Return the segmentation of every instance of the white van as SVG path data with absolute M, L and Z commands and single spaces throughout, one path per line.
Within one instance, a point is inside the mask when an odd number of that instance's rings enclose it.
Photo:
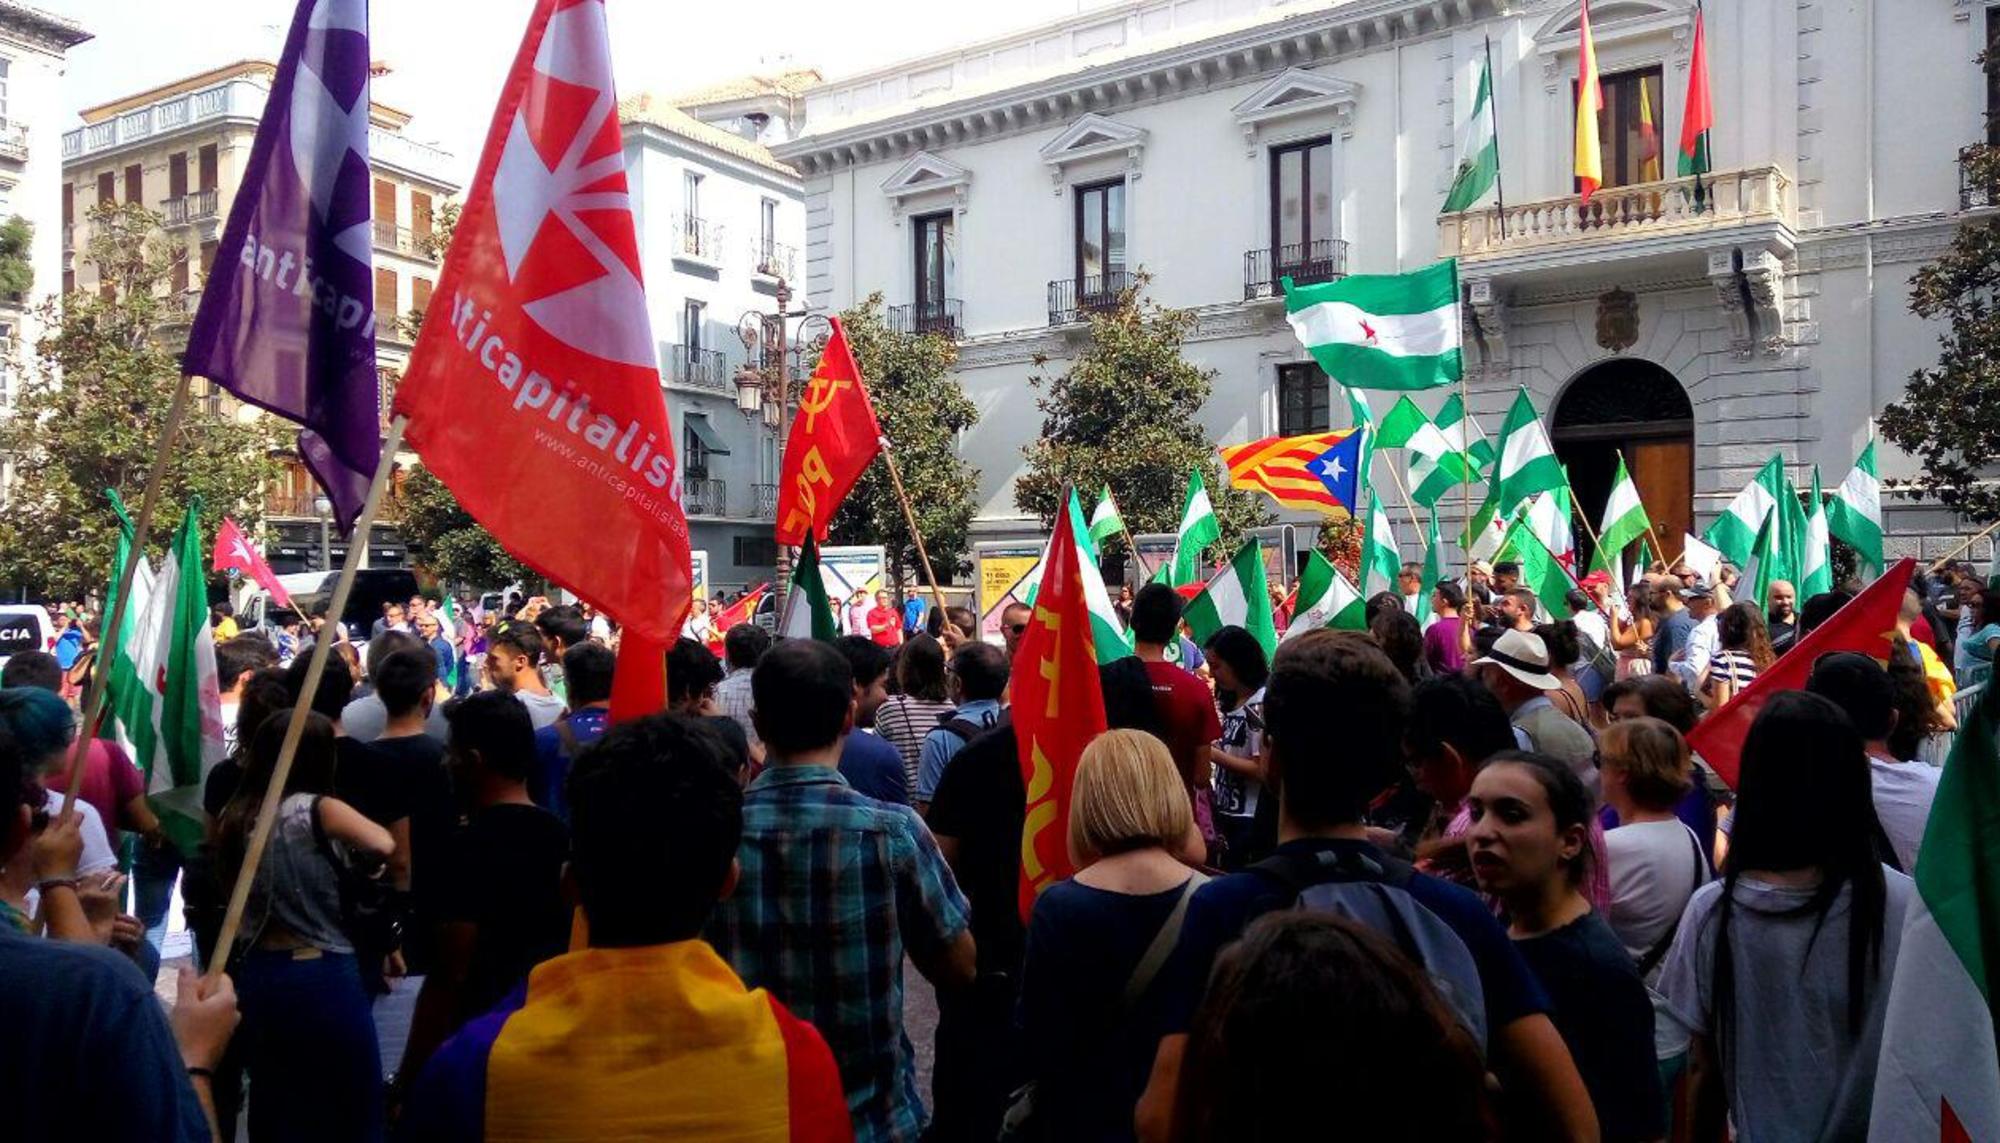
M 39 605 L 22 604 L 18 605 L 0 605 L 0 667 L 15 653 L 36 650 L 53 652 L 56 640 L 55 626 L 49 612 Z

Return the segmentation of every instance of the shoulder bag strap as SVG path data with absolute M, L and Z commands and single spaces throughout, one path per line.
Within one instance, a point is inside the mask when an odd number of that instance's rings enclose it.
M 1650 947 L 1638 962 L 1636 967 L 1642 979 L 1649 976 L 1670 949 L 1686 910 L 1684 901 L 1683 908 L 1677 914 L 1658 940 Z M 1690 895 L 1704 883 L 1706 864 L 1700 847 L 1699 838 L 1683 824 L 1685 833 L 1689 840 L 1693 859 Z
M 1207 876 L 1199 872 L 1192 872 L 1173 908 L 1135 968 L 1124 989 L 1120 1004 L 1121 1014 L 1130 1012 L 1153 981 L 1177 945 L 1191 897 L 1200 886 L 1208 881 Z

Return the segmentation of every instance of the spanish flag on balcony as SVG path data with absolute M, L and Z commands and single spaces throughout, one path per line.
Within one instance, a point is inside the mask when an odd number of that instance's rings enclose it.
M 1581 8 L 1580 31 L 1580 56 L 1575 123 L 1574 175 L 1579 185 L 1580 200 L 1586 204 L 1603 179 L 1599 119 L 1603 104 L 1599 72 L 1591 28 L 1588 0 L 1584 0 Z
M 1689 85 L 1684 110 L 1677 168 L 1679 176 L 1693 178 L 1697 212 L 1705 207 L 1707 195 L 1702 176 L 1712 171 L 1711 130 L 1714 122 L 1706 57 L 1704 24 L 1701 6 L 1696 7 Z

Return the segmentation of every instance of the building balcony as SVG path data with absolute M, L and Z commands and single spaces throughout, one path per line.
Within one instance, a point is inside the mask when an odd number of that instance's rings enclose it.
M 909 335 L 938 335 L 952 341 L 963 339 L 962 300 L 954 298 L 944 298 L 888 308 L 889 326 L 898 333 Z
M 17 121 L 0 122 L 0 158 L 24 163 L 28 156 L 29 143 L 27 126 Z
M 1117 307 L 1122 296 L 1137 283 L 1134 274 L 1121 269 L 1101 274 L 1059 279 L 1048 283 L 1049 324 L 1054 327 L 1083 321 L 1089 315 L 1108 311 Z
M 1289 276 L 1296 285 L 1326 283 L 1345 276 L 1347 272 L 1348 242 L 1337 239 L 1323 239 L 1310 242 L 1249 250 L 1244 255 L 1244 297 L 1246 301 L 1282 297 L 1281 280 Z
M 663 365 L 662 371 L 673 385 L 732 395 L 734 390 L 723 351 L 663 343 L 660 348 Z
M 752 494 L 751 504 L 752 518 L 763 521 L 775 521 L 779 489 L 777 484 L 753 484 L 751 488 Z
M 396 226 L 392 221 L 376 220 L 372 223 L 373 241 L 375 248 L 412 257 L 417 256 L 417 245 L 415 233 L 409 228 Z
M 216 220 L 219 207 L 218 190 L 208 189 L 190 193 L 164 202 L 161 209 L 164 225 L 174 227 Z
M 1959 194 L 1960 209 L 1964 211 L 1983 210 L 2000 204 L 2000 187 L 1992 176 L 1989 163 L 1984 164 L 1990 169 L 1981 171 L 1982 162 L 1992 152 L 1989 145 L 1975 145 L 1962 148 L 1958 154 Z
M 685 514 L 689 516 L 724 516 L 727 511 L 727 481 L 689 474 L 683 481 L 682 504 Z
M 752 268 L 755 275 L 767 278 L 789 280 L 795 278 L 796 249 L 789 245 L 780 243 L 759 241 L 752 243 L 751 250 Z
M 1642 260 L 1695 262 L 1722 247 L 1748 247 L 1783 256 L 1795 247 L 1796 209 L 1790 178 L 1775 165 L 1714 172 L 1699 179 L 1681 178 L 1601 189 L 1586 203 L 1575 195 L 1443 215 L 1439 219 L 1440 255 L 1460 258 L 1462 275 L 1471 277 L 1574 272 L 1581 265 Z
M 721 228 L 697 216 L 682 214 L 673 217 L 670 238 L 673 258 L 677 261 L 690 262 L 719 271 L 721 264 Z

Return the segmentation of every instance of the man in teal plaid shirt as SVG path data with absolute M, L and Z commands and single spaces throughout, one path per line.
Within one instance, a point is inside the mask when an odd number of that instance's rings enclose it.
M 767 767 L 746 791 L 738 888 L 719 905 L 706 933 L 711 944 L 752 987 L 763 987 L 821 1031 L 838 1061 L 858 1141 L 913 1141 L 923 1130 L 926 1113 L 917 1089 L 913 1050 L 902 1028 L 904 954 L 940 990 L 968 985 L 976 974 L 968 905 L 927 828 L 911 808 L 883 803 L 854 791 L 836 769 L 844 735 L 853 730 L 852 676 L 847 660 L 829 645 L 797 638 L 779 643 L 756 667 L 752 680 L 755 725 L 768 750 Z

